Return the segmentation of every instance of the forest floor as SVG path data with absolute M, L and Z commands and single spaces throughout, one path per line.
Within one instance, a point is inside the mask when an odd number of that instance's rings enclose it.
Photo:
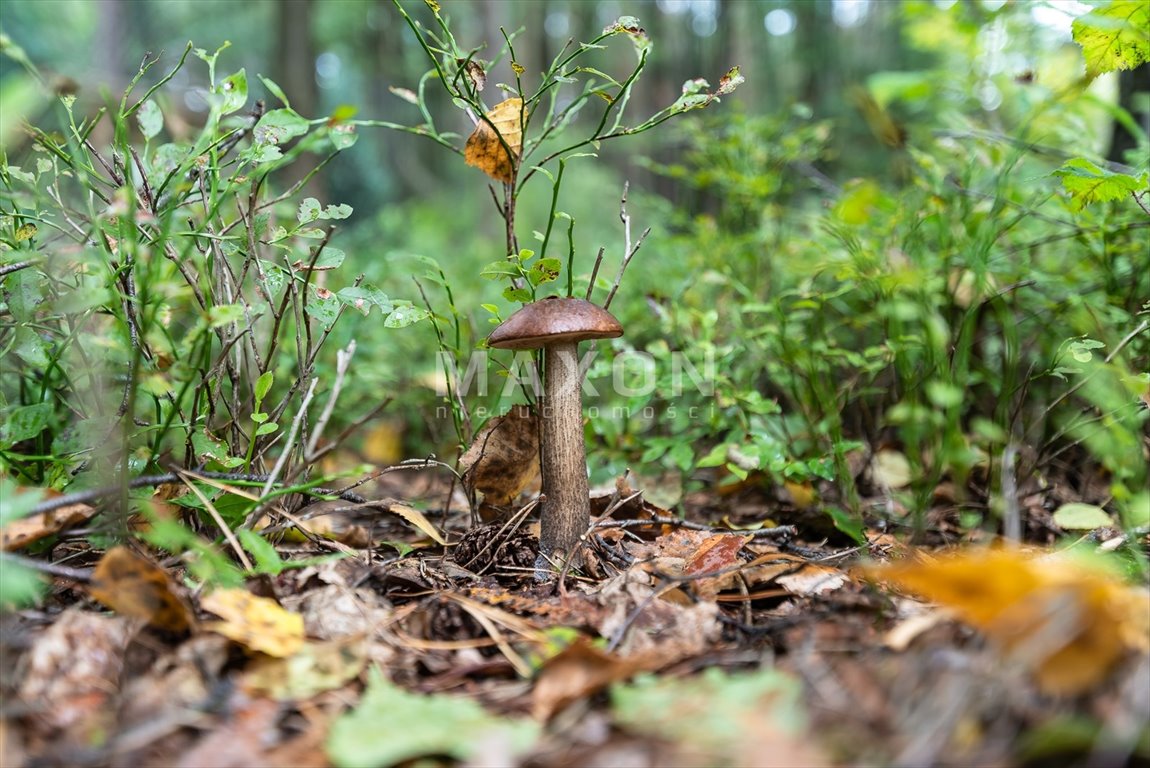
M 627 477 L 594 494 L 584 569 L 541 584 L 533 573 L 537 542 L 530 521 L 473 525 L 465 501 L 436 474 L 427 470 L 390 473 L 356 491 L 380 502 L 367 506 L 329 501 L 298 509 L 294 517 L 324 535 L 286 536 L 275 546 L 282 560 L 308 558 L 306 564 L 248 580 L 244 589 L 189 592 L 185 558 L 162 559 L 138 543 L 101 550 L 93 535 L 65 535 L 37 560 L 58 564 L 49 596 L 38 609 L 6 613 L 2 620 L 0 766 L 360 766 L 465 764 L 491 766 L 1148 765 L 1150 757 L 1150 598 L 1115 575 L 1051 551 L 1056 532 L 1049 515 L 1059 484 L 1020 493 L 1028 544 L 1010 546 L 958 528 L 953 501 L 940 492 L 914 547 L 910 530 L 868 528 L 861 548 L 831 528 L 816 503 L 805 508 L 755 482 L 685 497 L 683 519 L 648 502 Z M 1111 529 L 1083 538 L 1092 548 L 1115 549 L 1123 537 Z M 890 495 L 864 494 L 864 507 L 891 511 Z M 174 486 L 161 486 L 158 506 Z

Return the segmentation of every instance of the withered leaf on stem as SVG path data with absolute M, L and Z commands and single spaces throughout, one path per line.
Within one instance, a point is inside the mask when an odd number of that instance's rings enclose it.
M 539 431 L 536 417 L 528 406 L 516 405 L 506 414 L 491 419 L 480 431 L 469 448 L 459 460 L 464 470 L 464 481 L 469 489 L 483 493 L 490 504 L 503 505 L 510 504 L 539 473 Z
M 466 142 L 464 155 L 467 165 L 477 167 L 492 178 L 510 184 L 514 177 L 515 166 L 522 148 L 522 138 L 523 102 L 521 98 L 510 98 L 495 106 L 487 115 L 488 121 L 480 121 Z M 506 144 L 506 149 L 500 139 L 500 135 Z M 508 147 L 511 151 L 511 155 L 506 151 Z

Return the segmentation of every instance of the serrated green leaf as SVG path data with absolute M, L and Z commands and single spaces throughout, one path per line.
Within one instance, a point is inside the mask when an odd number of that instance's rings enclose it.
M 1138 178 L 1127 174 L 1114 172 L 1100 167 L 1085 158 L 1073 158 L 1051 174 L 1061 178 L 1063 186 L 1071 195 L 1074 209 L 1079 210 L 1091 203 L 1113 201 L 1123 199 L 1135 192 L 1146 191 L 1149 177 L 1145 174 Z
M 163 116 L 157 104 L 153 100 L 148 100 L 141 105 L 136 114 L 136 118 L 141 131 L 145 138 L 149 140 L 157 135 L 163 127 Z
M 1143 0 L 1111 0 L 1111 2 L 1076 19 L 1072 25 L 1072 37 L 1083 49 L 1087 72 L 1091 77 L 1112 71 L 1132 69 L 1150 60 L 1150 4 Z
M 386 294 L 374 285 L 365 285 L 342 288 L 336 295 L 340 301 L 356 309 L 365 315 L 369 314 L 372 306 L 377 306 L 385 313 L 389 313 L 393 308 L 393 304 Z

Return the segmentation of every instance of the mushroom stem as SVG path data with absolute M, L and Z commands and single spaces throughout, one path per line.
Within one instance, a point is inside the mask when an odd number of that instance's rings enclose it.
M 577 341 L 560 341 L 545 347 L 545 381 L 542 415 L 542 481 L 545 500 L 541 516 L 540 567 L 544 567 L 545 558 L 556 564 L 569 561 L 577 568 L 581 563 L 578 544 L 590 525 L 589 487 L 587 475 Z

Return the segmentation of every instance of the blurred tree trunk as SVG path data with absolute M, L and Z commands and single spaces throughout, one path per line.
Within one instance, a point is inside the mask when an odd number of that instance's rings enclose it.
M 1118 103 L 1120 107 L 1128 111 L 1144 132 L 1150 134 L 1150 112 L 1137 110 L 1133 99 L 1136 93 L 1150 91 L 1150 64 L 1145 63 L 1132 70 L 1124 70 L 1119 73 L 1119 88 Z M 1108 159 L 1115 162 L 1125 162 L 1125 156 L 1127 152 L 1136 148 L 1137 144 L 1135 136 L 1120 123 L 1115 121 L 1113 127 Z
M 314 1 L 310 0 L 281 0 L 277 5 L 275 58 L 272 78 L 280 85 L 295 111 L 306 118 L 315 118 L 319 106 L 318 89 L 315 76 L 316 53 L 312 33 Z M 304 177 L 315 163 L 302 162 L 292 164 L 278 174 L 279 180 L 285 187 L 294 184 Z M 318 197 L 317 182 L 312 180 L 304 192 Z

